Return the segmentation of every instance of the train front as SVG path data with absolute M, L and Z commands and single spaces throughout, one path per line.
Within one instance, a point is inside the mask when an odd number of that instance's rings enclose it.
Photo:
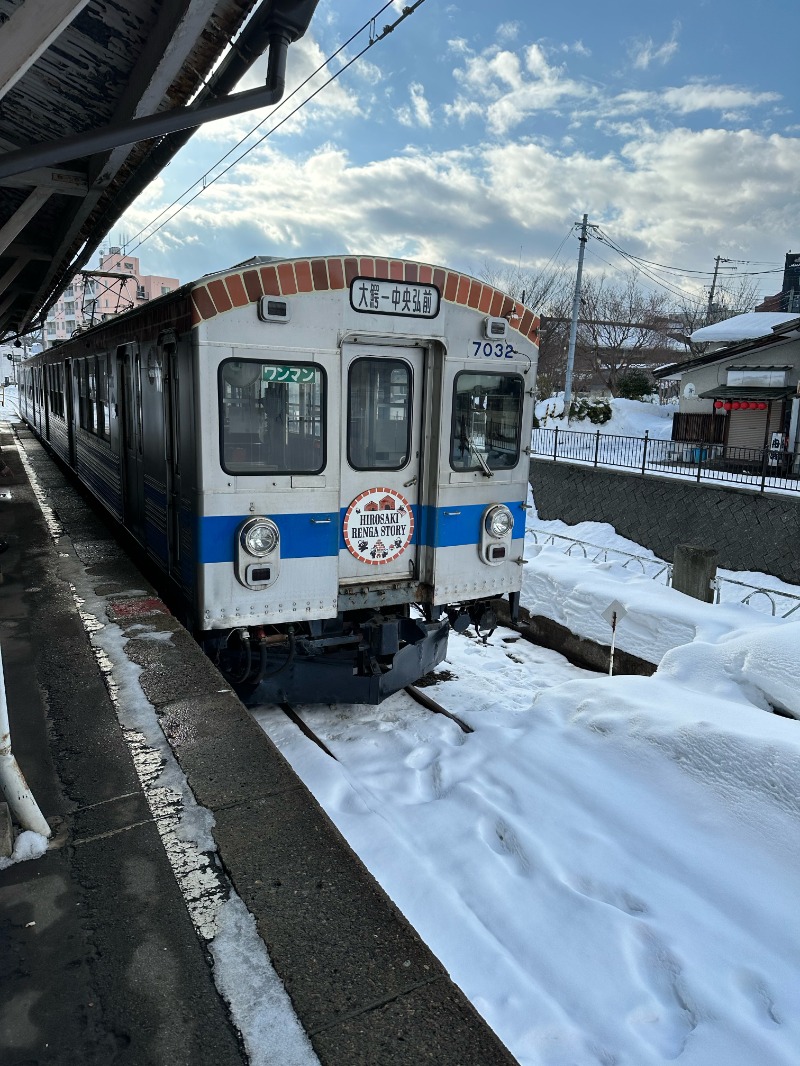
M 493 599 L 507 594 L 515 607 L 521 585 L 530 439 L 536 366 L 536 318 L 498 290 L 460 273 L 408 261 L 343 258 L 268 261 L 202 281 L 193 294 L 197 358 L 207 384 L 201 407 L 204 477 L 199 561 L 205 643 L 229 679 L 244 689 L 260 688 L 260 696 L 290 701 L 375 703 L 432 670 L 445 656 L 450 626 L 488 631 L 494 626 Z

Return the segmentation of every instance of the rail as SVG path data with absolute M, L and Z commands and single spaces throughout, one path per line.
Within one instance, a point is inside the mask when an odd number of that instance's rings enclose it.
M 800 456 L 784 449 L 748 448 L 710 442 L 685 442 L 651 438 L 646 430 L 643 437 L 616 435 L 599 432 L 589 433 L 555 427 L 534 429 L 531 443 L 531 455 L 580 465 L 635 470 L 642 474 L 690 479 L 699 482 L 724 482 L 755 491 L 800 494 Z
M 567 542 L 562 553 L 570 556 L 579 552 L 581 557 L 591 562 L 620 561 L 623 568 L 638 567 L 637 573 L 652 580 L 662 580 L 663 585 L 672 586 L 672 564 L 653 556 L 642 556 L 612 547 L 599 545 L 534 527 L 528 527 L 526 533 L 536 544 L 557 546 L 556 541 Z M 779 589 L 756 585 L 717 575 L 713 582 L 715 604 L 739 603 L 764 613 L 759 605 L 766 601 L 773 617 L 788 618 L 800 609 L 800 594 L 785 592 Z M 736 590 L 744 590 L 742 594 Z

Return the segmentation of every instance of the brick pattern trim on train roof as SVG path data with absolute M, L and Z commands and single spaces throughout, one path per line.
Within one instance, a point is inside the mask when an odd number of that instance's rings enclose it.
M 538 344 L 539 317 L 499 290 L 468 275 L 442 268 L 410 261 L 376 257 L 340 257 L 282 260 L 218 276 L 196 284 L 191 288 L 193 326 L 251 302 L 255 302 L 263 296 L 291 296 L 318 291 L 343 290 L 349 287 L 353 279 L 360 276 L 378 279 L 437 285 L 443 301 L 470 307 L 488 316 L 509 318 L 511 328 Z

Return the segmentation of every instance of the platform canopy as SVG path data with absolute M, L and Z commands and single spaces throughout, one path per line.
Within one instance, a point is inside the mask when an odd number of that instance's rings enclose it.
M 40 325 L 47 310 L 75 274 L 82 268 L 132 201 L 152 181 L 201 123 L 277 103 L 282 93 L 287 48 L 305 32 L 319 0 L 0 0 L 0 340 L 12 341 Z M 231 93 L 238 80 L 263 56 L 264 85 L 248 92 Z

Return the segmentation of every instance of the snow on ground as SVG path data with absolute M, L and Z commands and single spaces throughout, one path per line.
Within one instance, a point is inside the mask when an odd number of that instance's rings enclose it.
M 609 633 L 599 613 L 615 598 L 628 608 L 617 643 L 661 665 L 652 677 L 610 677 L 585 671 L 500 629 L 487 642 L 454 635 L 433 696 L 473 726 L 470 735 L 399 693 L 374 708 L 304 707 L 300 712 L 339 758 L 334 762 L 272 708 L 253 711 L 363 860 L 523 1066 L 655 1066 L 675 1062 L 695 1066 L 794 1066 L 800 1058 L 800 948 L 796 915 L 800 886 L 796 841 L 800 820 L 800 722 L 770 714 L 770 705 L 800 714 L 794 677 L 800 625 L 736 604 L 712 606 L 691 600 L 617 561 L 570 556 L 530 531 L 523 601 L 532 612 L 547 612 L 577 631 L 607 642 Z M 223 988 L 246 1036 L 252 1061 L 266 1061 L 276 1021 L 252 1016 L 270 997 L 251 986 L 250 924 L 234 898 L 220 911 L 213 949 Z M 552 532 L 648 556 L 607 526 L 543 523 Z M 115 660 L 120 636 L 108 625 L 92 637 Z M 628 412 L 617 403 L 609 432 L 640 432 L 616 417 Z M 136 728 L 151 732 L 146 706 Z
M 774 625 L 782 640 L 766 644 L 769 666 L 761 670 L 759 641 L 747 639 L 677 646 L 653 678 L 600 676 L 570 666 L 559 656 L 498 631 L 486 646 L 465 636 L 452 638 L 446 669 L 455 676 L 427 691 L 473 726 L 473 734 L 414 705 L 401 692 L 377 708 L 302 707 L 303 716 L 341 761 L 332 761 L 271 709 L 256 715 L 354 848 L 521 1064 L 528 1066 L 607 1063 L 641 1066 L 677 1061 L 705 1066 L 796 1063 L 800 1046 L 800 1019 L 793 1007 L 800 992 L 796 913 L 800 876 L 795 840 L 800 820 L 800 724 L 767 713 L 767 699 L 791 690 L 793 650 L 800 640 L 800 623 Z
M 690 599 L 614 559 L 593 561 L 530 532 L 522 603 L 535 613 L 547 613 L 579 633 L 607 643 L 611 633 L 600 612 L 615 598 L 628 609 L 616 642 L 661 666 L 652 677 L 608 677 L 571 667 L 563 658 L 499 630 L 487 642 L 454 636 L 432 696 L 474 728 L 470 735 L 397 694 L 376 708 L 304 707 L 301 714 L 340 760 L 331 760 L 270 708 L 254 713 L 369 868 L 523 1066 L 654 1066 L 674 1062 L 703 1066 L 793 1066 L 800 1058 L 800 948 L 796 910 L 800 879 L 796 842 L 800 821 L 800 722 L 770 714 L 772 706 L 800 715 L 794 667 L 800 624 L 734 602 L 710 606 Z M 553 532 L 653 558 L 606 526 L 541 523 Z

